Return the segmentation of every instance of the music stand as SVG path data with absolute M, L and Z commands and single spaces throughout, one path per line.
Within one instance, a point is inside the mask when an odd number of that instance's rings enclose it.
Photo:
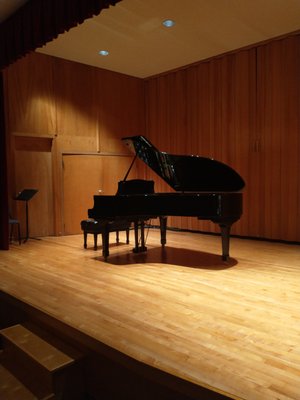
M 28 208 L 28 201 L 39 191 L 36 189 L 25 189 L 18 193 L 14 200 L 25 201 L 26 205 L 26 236 L 24 242 L 25 243 L 29 238 L 29 227 Z

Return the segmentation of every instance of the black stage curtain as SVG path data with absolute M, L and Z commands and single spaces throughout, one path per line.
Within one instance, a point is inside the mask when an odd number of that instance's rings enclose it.
M 7 183 L 7 168 L 5 128 L 4 98 L 3 93 L 3 74 L 4 73 L 0 72 L 0 161 L 0 224 L 0 249 L 5 250 L 9 249 L 9 228 L 8 221 L 9 217 L 8 208 Z
M 101 10 L 117 3 L 122 0 L 30 0 L 14 14 L 0 25 L 0 71 L 21 57 L 52 40 L 60 34 L 81 23 L 86 19 L 99 14 Z M 0 193 L 0 249 L 5 250 L 9 249 L 8 228 L 8 197 L 7 174 L 4 103 L 3 82 L 3 77 L 1 72 L 0 83 Z
M 86 19 L 98 14 L 102 11 L 101 10 L 117 3 L 122 0 L 30 0 L 11 17 L 0 25 L 0 69 L 2 69 L 26 54 L 45 44 L 55 38 L 60 34 L 81 23 Z

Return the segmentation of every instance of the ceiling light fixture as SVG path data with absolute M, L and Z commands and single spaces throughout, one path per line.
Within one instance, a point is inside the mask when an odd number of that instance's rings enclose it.
M 162 23 L 165 27 L 169 28 L 174 26 L 175 25 L 175 21 L 174 21 L 170 19 L 166 19 L 168 20 L 164 20 Z
M 100 50 L 99 53 L 99 55 L 104 56 L 108 56 L 109 54 L 110 53 L 106 50 Z

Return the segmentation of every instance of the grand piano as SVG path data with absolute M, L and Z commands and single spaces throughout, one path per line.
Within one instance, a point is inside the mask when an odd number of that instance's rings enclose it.
M 161 239 L 162 246 L 166 245 L 167 216 L 194 216 L 202 220 L 210 220 L 219 225 L 222 239 L 222 258 L 225 262 L 229 256 L 230 229 L 233 223 L 240 219 L 242 212 L 242 195 L 241 190 L 245 187 L 245 182 L 237 172 L 227 165 L 216 160 L 195 155 L 175 155 L 160 151 L 144 136 L 123 137 L 124 142 L 135 155 L 144 162 L 174 190 L 173 192 L 155 193 L 151 190 L 145 189 L 131 191 L 132 181 L 126 180 L 131 168 L 127 172 L 123 181 L 119 182 L 119 188 L 116 195 L 94 195 L 94 208 L 88 210 L 89 219 L 113 221 L 123 219 L 133 222 L 135 230 L 135 245 L 134 252 L 146 251 L 144 236 L 144 222 L 150 219 L 159 217 L 160 221 Z M 141 244 L 139 244 L 138 235 L 139 227 L 141 231 Z

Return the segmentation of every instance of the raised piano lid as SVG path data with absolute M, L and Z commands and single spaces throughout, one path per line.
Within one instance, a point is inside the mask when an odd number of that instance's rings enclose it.
M 124 137 L 122 139 L 129 148 L 134 153 L 175 190 L 183 192 L 234 192 L 242 190 L 245 185 L 244 181 L 236 171 L 224 163 L 208 158 L 195 155 L 175 155 L 160 151 L 147 139 L 143 136 Z

